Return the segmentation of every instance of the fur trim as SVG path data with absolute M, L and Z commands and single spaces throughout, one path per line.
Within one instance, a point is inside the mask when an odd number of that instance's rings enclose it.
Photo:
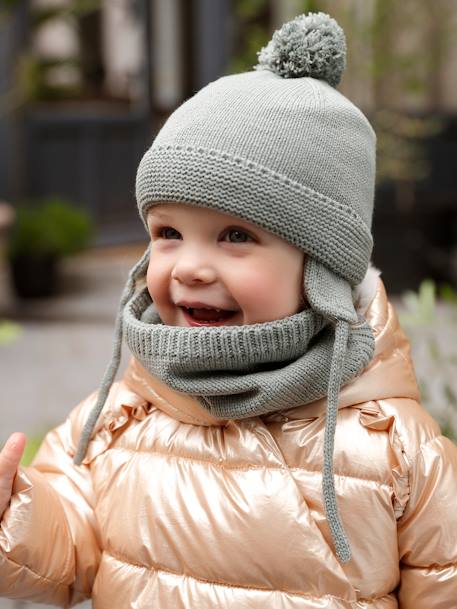
M 364 315 L 375 296 L 379 278 L 382 272 L 370 263 L 366 274 L 362 282 L 353 288 L 353 300 L 356 311 L 359 315 Z

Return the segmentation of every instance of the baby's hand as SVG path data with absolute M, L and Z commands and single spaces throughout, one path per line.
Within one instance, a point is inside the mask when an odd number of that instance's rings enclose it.
M 17 432 L 11 435 L 0 453 L 0 520 L 4 512 L 8 505 L 11 498 L 13 482 L 19 464 L 23 454 L 26 441 L 25 434 Z

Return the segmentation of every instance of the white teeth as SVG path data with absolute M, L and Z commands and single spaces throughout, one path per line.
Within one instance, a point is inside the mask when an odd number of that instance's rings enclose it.
M 209 306 L 206 306 L 202 307 L 197 307 L 201 309 L 214 310 L 221 313 L 222 309 L 214 308 Z M 192 310 L 196 307 L 184 307 L 190 310 Z
M 201 309 L 203 309 L 214 310 L 219 313 L 227 311 L 224 309 L 222 309 L 209 306 L 198 307 Z M 183 307 L 190 311 L 193 311 L 195 307 L 189 307 L 185 306 Z

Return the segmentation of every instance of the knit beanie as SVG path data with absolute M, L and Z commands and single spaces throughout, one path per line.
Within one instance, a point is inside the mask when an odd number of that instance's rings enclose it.
M 222 77 L 206 86 L 183 104 L 171 115 L 140 162 L 137 174 L 136 194 L 139 213 L 147 229 L 147 212 L 152 206 L 165 202 L 177 202 L 221 211 L 254 223 L 301 249 L 306 255 L 304 290 L 309 306 L 335 325 L 335 339 L 328 391 L 327 423 L 325 431 L 323 491 L 328 516 L 340 559 L 345 562 L 350 555 L 336 508 L 332 463 L 334 435 L 342 368 L 351 329 L 364 321 L 359 319 L 353 305 L 352 290 L 364 277 L 369 264 L 372 248 L 371 226 L 374 192 L 376 136 L 364 114 L 336 89 L 345 68 L 346 46 L 344 33 L 335 20 L 323 13 L 310 13 L 297 17 L 275 32 L 270 42 L 258 54 L 258 62 L 253 71 Z M 93 428 L 105 401 L 119 364 L 122 335 L 122 315 L 125 305 L 135 290 L 137 280 L 145 275 L 149 257 L 149 249 L 130 273 L 120 305 L 113 358 L 106 372 L 94 411 L 86 424 L 75 461 L 81 463 Z

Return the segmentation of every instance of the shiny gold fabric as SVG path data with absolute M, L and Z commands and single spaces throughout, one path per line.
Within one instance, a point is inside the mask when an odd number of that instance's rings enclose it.
M 322 504 L 321 477 L 325 400 L 260 418 L 237 421 L 214 420 L 193 398 L 178 394 L 148 375 L 133 359 L 122 381 L 114 385 L 82 468 L 73 466 L 72 460 L 82 425 L 95 400 L 93 394 L 74 410 L 66 422 L 48 435 L 32 467 L 23 470 L 17 475 L 11 506 L 4 515 L 0 532 L 0 594 L 68 606 L 92 595 L 95 609 L 209 609 L 219 608 L 280 609 L 457 609 L 457 447 L 441 436 L 437 425 L 418 403 L 418 393 L 406 340 L 380 281 L 376 295 L 367 315 L 376 335 L 376 356 L 364 373 L 342 389 L 335 443 L 335 483 L 341 515 L 353 552 L 353 559 L 343 567 L 335 558 Z

